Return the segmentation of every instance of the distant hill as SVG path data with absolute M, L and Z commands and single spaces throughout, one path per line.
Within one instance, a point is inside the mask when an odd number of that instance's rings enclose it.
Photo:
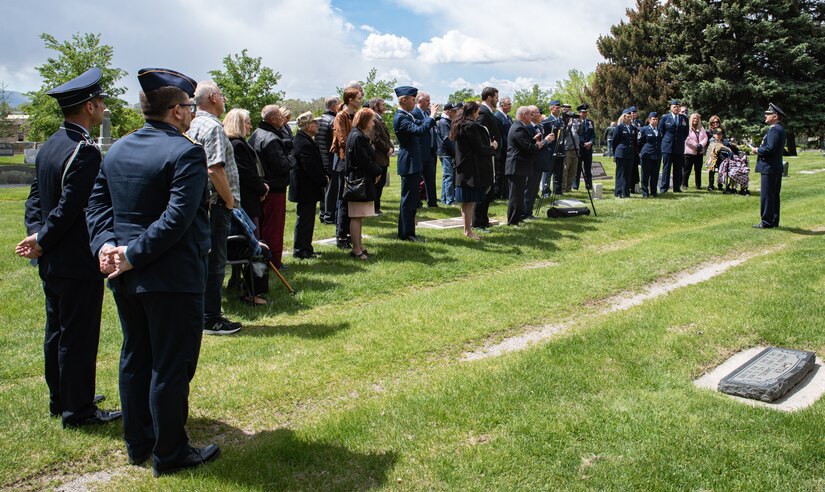
M 8 98 L 8 102 L 12 109 L 19 109 L 20 105 L 24 103 L 29 102 L 29 100 L 26 96 L 19 92 L 15 91 L 6 90 L 5 93 Z

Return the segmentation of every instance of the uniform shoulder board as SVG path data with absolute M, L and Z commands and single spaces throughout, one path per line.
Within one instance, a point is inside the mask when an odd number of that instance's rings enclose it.
M 191 142 L 193 144 L 199 146 L 201 146 L 201 144 L 190 137 L 185 133 L 181 133 L 181 135 Z

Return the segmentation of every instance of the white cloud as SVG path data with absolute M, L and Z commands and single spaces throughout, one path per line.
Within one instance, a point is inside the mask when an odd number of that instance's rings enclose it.
M 365 41 L 362 50 L 362 55 L 368 60 L 395 59 L 402 59 L 411 57 L 413 53 L 412 47 L 412 43 L 408 38 L 391 34 L 381 34 L 371 33 Z
M 510 43 L 506 49 L 500 49 L 480 39 L 466 35 L 457 30 L 450 30 L 441 37 L 432 37 L 430 41 L 420 44 L 418 48 L 419 60 L 426 63 L 483 63 L 506 62 L 517 60 L 534 60 L 542 57 L 539 53 L 532 54 L 514 46 Z
M 391 69 L 377 73 L 377 78 L 380 80 L 390 80 L 395 79 L 397 84 L 402 85 L 406 85 L 412 82 L 412 79 L 408 71 L 402 69 L 396 68 L 391 68 Z
M 444 84 L 451 88 L 458 90 L 474 86 L 475 84 L 470 83 L 462 77 L 459 77 L 455 79 Z
M 376 34 L 382 34 L 378 30 L 371 26 L 366 24 L 361 24 L 363 25 L 359 26 L 360 29 L 369 33 Z

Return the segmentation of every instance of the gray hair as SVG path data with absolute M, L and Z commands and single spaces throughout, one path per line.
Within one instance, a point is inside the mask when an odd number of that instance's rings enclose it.
M 519 106 L 516 112 L 516 117 L 520 119 L 526 113 L 530 112 L 531 108 L 528 106 Z
M 271 104 L 273 105 L 267 105 L 262 108 L 261 117 L 263 121 L 268 122 L 272 116 L 276 115 L 280 115 L 280 107 L 277 105 Z
M 367 106 L 375 111 L 379 103 L 383 102 L 385 101 L 381 98 L 373 98 L 368 101 Z
M 220 92 L 219 88 L 215 82 L 211 80 L 207 80 L 198 83 L 194 95 L 194 100 L 195 104 L 199 107 L 214 93 Z
M 335 111 L 340 103 L 340 100 L 338 96 L 330 96 L 325 99 L 324 103 L 326 108 L 327 109 Z
M 511 103 L 511 98 L 508 96 L 503 96 L 505 97 L 501 97 L 499 101 L 499 106 L 502 106 L 500 105 L 505 104 L 505 100 L 507 103 Z

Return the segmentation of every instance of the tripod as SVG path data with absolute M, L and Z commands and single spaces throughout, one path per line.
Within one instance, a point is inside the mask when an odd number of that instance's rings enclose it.
M 554 141 L 553 160 L 553 166 L 555 167 L 558 160 L 562 159 L 566 156 L 565 143 L 570 131 L 569 126 L 570 117 L 567 112 L 562 115 L 562 125 L 556 132 L 556 137 Z M 597 215 L 590 188 L 587 183 L 587 179 L 585 175 L 585 185 L 594 215 L 595 218 Z M 533 215 L 540 216 L 541 208 L 544 200 L 541 194 L 533 212 Z M 549 208 L 552 208 L 555 202 L 556 192 L 557 187 L 555 183 L 551 190 L 550 203 Z M 581 158 L 578 146 L 574 147 L 577 158 L 577 163 Z M 591 175 L 591 186 L 592 184 L 592 173 Z M 557 174 L 553 170 L 553 175 Z

